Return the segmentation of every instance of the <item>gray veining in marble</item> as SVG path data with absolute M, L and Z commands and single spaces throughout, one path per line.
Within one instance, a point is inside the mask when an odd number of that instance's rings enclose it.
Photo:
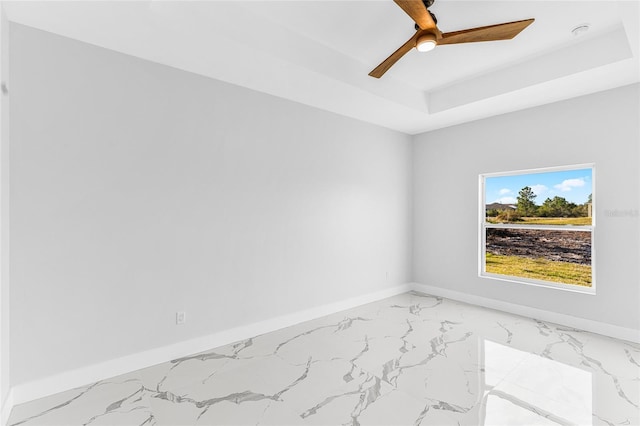
M 586 332 L 427 295 L 408 293 L 284 329 L 82 387 L 14 407 L 9 425 L 350 425 L 640 425 L 640 345 Z

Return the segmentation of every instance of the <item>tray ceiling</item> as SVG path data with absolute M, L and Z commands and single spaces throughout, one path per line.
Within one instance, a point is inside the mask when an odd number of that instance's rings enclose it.
M 392 0 L 310 1 L 76 1 L 56 2 L 6 1 L 2 4 L 10 21 L 44 30 L 131 55 L 224 81 L 407 133 L 413 134 L 625 85 L 640 81 L 639 42 L 640 3 L 636 1 L 471 1 L 437 0 L 430 10 L 437 15 L 439 29 L 449 31 L 535 17 L 535 22 L 513 40 L 438 47 L 430 53 L 410 52 L 379 80 L 366 75 L 414 33 L 412 20 Z M 574 37 L 571 29 L 587 23 L 590 31 Z

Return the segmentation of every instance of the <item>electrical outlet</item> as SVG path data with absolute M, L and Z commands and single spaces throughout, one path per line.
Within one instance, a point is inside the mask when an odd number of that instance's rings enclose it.
M 179 312 L 176 312 L 176 325 L 182 325 L 186 323 L 186 312 L 181 311 L 177 311 Z

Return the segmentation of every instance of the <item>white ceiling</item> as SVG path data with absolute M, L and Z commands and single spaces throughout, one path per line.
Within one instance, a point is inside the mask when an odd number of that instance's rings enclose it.
M 599 91 L 640 81 L 640 1 L 480 1 L 437 0 L 430 10 L 436 14 L 439 28 L 445 32 L 535 17 L 535 22 L 513 40 L 437 47 L 430 53 L 410 52 L 379 80 L 366 74 L 414 34 L 413 22 L 392 0 L 256 1 L 75 1 L 53 2 L 3 1 L 8 20 L 306 104 L 411 134 L 422 132 Z M 571 35 L 572 28 L 587 23 L 591 30 L 578 37 Z

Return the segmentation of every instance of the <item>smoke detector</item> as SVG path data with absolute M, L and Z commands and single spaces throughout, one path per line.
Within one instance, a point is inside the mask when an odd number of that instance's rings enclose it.
M 591 25 L 587 24 L 580 24 L 571 30 L 572 36 L 577 37 L 589 31 Z

